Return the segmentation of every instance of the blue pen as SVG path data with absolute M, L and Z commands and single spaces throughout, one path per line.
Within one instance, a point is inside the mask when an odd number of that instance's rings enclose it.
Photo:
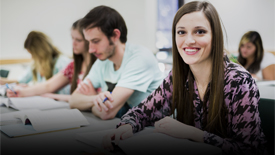
M 108 100 L 107 96 L 103 101 L 102 103 L 103 103 L 107 100 Z M 112 94 L 112 92 L 109 93 Z
M 8 84 L 6 82 L 6 87 L 12 91 L 13 93 L 17 95 L 17 94 L 14 90 L 10 88 Z

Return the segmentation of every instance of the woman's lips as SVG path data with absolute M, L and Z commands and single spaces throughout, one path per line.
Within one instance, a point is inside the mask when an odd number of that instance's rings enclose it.
M 188 55 L 194 55 L 200 51 L 200 48 L 183 48 L 184 52 Z

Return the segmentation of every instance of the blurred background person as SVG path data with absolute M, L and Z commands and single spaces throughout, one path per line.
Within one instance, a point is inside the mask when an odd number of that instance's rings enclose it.
M 243 35 L 239 44 L 239 49 L 238 47 L 239 54 L 238 59 L 239 63 L 245 67 L 251 74 L 254 79 L 259 80 L 275 80 L 275 57 L 272 53 L 266 52 L 264 52 L 264 50 L 261 37 L 259 33 L 255 31 L 249 31 Z
M 29 84 L 27 83 L 31 82 L 34 84 L 43 82 L 50 79 L 52 76 L 58 73 L 62 70 L 69 64 L 71 60 L 67 57 L 63 55 L 62 54 L 53 44 L 50 38 L 45 34 L 41 32 L 37 31 L 31 31 L 28 35 L 26 39 L 24 44 L 24 48 L 30 53 L 32 57 L 33 63 L 27 70 L 26 73 L 17 80 L 16 80 L 1 78 L 0 81 L 1 84 L 10 83 Z M 62 89 L 57 92 L 57 93 L 64 94 L 69 94 L 70 92 L 70 86 L 68 85 Z
M 73 56 L 74 60 L 69 63 L 66 68 L 51 78 L 47 81 L 37 85 L 28 87 L 23 89 L 15 89 L 17 96 L 11 91 L 9 89 L 7 95 L 10 97 L 17 97 L 15 96 L 21 97 L 38 95 L 64 101 L 68 101 L 71 95 L 63 94 L 52 94 L 56 91 L 62 88 L 66 85 L 71 84 L 71 88 L 70 93 L 72 93 L 77 87 L 78 83 L 82 81 L 83 78 L 85 78 L 93 64 L 96 60 L 96 57 L 88 52 L 89 44 L 84 38 L 83 31 L 79 28 L 78 24 L 80 19 L 73 23 L 71 30 L 72 43 L 73 47 Z

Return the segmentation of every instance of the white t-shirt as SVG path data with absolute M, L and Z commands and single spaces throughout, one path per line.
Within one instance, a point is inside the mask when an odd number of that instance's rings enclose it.
M 260 78 L 260 79 L 257 80 L 263 80 L 262 70 L 270 65 L 275 64 L 275 57 L 272 53 L 268 52 L 264 52 L 264 55 L 260 65 L 260 69 L 256 74 L 256 76 Z
M 127 42 L 126 44 L 125 51 L 123 58 L 122 63 L 119 69 L 115 71 L 113 62 L 108 60 L 102 61 L 98 59 L 93 65 L 89 73 L 83 82 L 87 83 L 87 77 L 92 83 L 95 89 L 101 87 L 102 91 L 111 91 L 117 86 L 132 89 L 134 90 L 134 92 L 127 101 L 128 105 L 131 107 L 136 106 L 161 84 L 164 78 L 163 75 L 158 66 L 158 63 L 155 57 L 151 51 L 144 47 L 139 45 L 131 44 Z

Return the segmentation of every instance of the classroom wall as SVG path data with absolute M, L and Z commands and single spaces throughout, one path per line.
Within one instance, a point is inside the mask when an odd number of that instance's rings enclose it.
M 128 28 L 128 41 L 141 44 L 147 47 L 153 52 L 158 52 L 155 46 L 156 16 L 156 0 L 88 0 L 1 0 L 1 29 L 0 33 L 1 37 L 0 48 L 0 59 L 31 58 L 30 54 L 24 49 L 23 45 L 28 33 L 33 30 L 41 31 L 48 35 L 56 46 L 64 53 L 67 55 L 72 55 L 72 49 L 70 31 L 72 23 L 78 19 L 85 16 L 93 7 L 100 5 L 106 5 L 114 8 L 123 16 Z
M 267 51 L 275 51 L 275 0 L 209 0 L 214 6 L 218 12 L 222 21 L 224 26 L 227 33 L 227 42 L 225 42 L 226 48 L 230 51 L 238 51 L 238 47 L 240 39 L 241 39 L 242 35 L 248 31 L 254 30 L 259 32 L 262 38 L 264 49 Z M 186 3 L 194 0 L 184 0 Z M 200 0 L 198 1 L 204 1 Z
M 128 40 L 145 46 L 155 53 L 157 50 L 155 46 L 155 36 L 157 21 L 157 0 L 1 0 L 0 3 L 1 10 L 0 15 L 0 30 L 0 59 L 27 58 L 31 57 L 23 47 L 24 41 L 28 33 L 32 30 L 44 31 L 52 39 L 54 43 L 61 51 L 67 55 L 72 55 L 70 29 L 73 22 L 82 17 L 92 8 L 99 5 L 105 5 L 110 6 L 119 11 L 124 18 L 128 27 Z M 227 33 L 227 37 L 226 48 L 230 51 L 237 51 L 239 42 L 243 34 L 250 30 L 256 30 L 261 34 L 264 46 L 267 51 L 275 51 L 275 11 L 274 0 L 215 0 L 208 0 L 215 6 L 221 17 Z M 186 3 L 191 0 L 185 0 Z

